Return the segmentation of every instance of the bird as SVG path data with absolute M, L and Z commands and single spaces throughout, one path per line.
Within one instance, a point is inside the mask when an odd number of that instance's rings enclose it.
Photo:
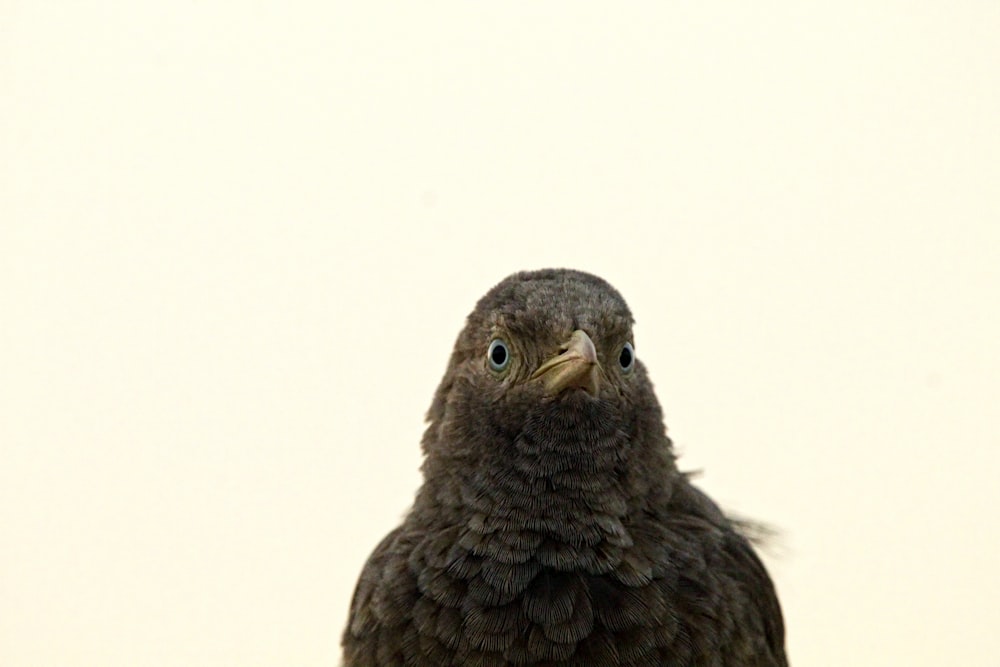
M 342 642 L 345 667 L 432 666 L 718 666 L 777 667 L 787 665 L 784 620 L 774 584 L 738 521 L 730 518 L 680 470 L 647 369 L 636 356 L 631 311 L 617 290 L 599 276 L 569 268 L 515 272 L 480 298 L 457 339 L 442 380 L 433 397 L 421 443 L 423 480 L 410 511 L 371 553 L 357 581 Z

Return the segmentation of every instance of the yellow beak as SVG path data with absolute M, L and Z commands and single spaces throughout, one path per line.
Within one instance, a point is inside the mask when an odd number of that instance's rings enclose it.
M 589 336 L 581 329 L 573 332 L 569 340 L 561 346 L 560 352 L 547 360 L 532 374 L 530 379 L 543 382 L 547 395 L 554 396 L 569 388 L 582 388 L 592 395 L 596 395 L 599 388 L 599 365 L 595 347 Z

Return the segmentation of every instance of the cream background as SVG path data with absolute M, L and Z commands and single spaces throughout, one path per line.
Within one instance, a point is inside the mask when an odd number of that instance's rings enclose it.
M 7 2 L 0 4 L 0 658 L 3 666 L 332 665 L 356 575 L 371 548 L 399 519 L 418 487 L 422 418 L 464 318 L 484 291 L 513 270 L 555 265 L 596 271 L 623 291 L 638 319 L 636 349 L 651 371 L 685 467 L 705 469 L 701 485 L 726 506 L 780 526 L 784 536 L 767 558 L 785 607 L 790 655 L 796 665 L 997 665 L 1000 653 L 998 358 L 1000 213 L 1000 5 L 995 2 L 678 3 L 208 3 Z

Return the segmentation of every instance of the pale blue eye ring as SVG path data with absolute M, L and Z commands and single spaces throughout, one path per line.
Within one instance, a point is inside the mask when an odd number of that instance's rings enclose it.
M 634 349 L 631 343 L 626 342 L 621 351 L 619 357 L 619 364 L 623 372 L 630 372 L 634 366 L 635 362 L 635 358 Z
M 509 366 L 511 359 L 511 355 L 507 345 L 502 339 L 494 339 L 490 344 L 487 355 L 490 368 L 496 372 L 501 372 Z

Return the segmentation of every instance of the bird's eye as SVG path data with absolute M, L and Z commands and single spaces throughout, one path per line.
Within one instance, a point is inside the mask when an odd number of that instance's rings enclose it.
M 619 364 L 622 370 L 627 373 L 627 372 L 631 371 L 634 366 L 635 357 L 634 354 L 634 349 L 631 343 L 626 342 L 621 351 L 619 357 Z
M 491 369 L 496 372 L 500 372 L 504 370 L 509 366 L 511 357 L 509 350 L 505 342 L 500 339 L 494 339 L 490 344 L 488 351 L 488 360 Z

